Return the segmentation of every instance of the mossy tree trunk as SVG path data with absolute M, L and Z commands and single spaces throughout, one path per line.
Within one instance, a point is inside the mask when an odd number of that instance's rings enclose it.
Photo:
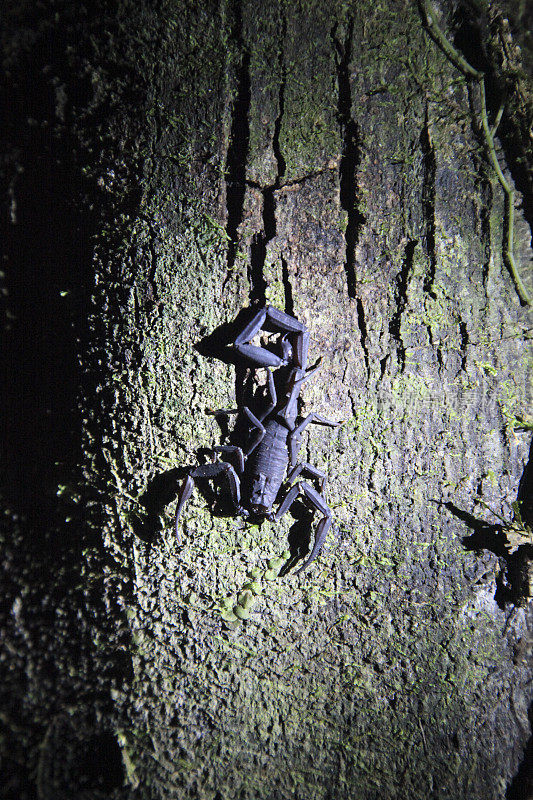
M 429 37 L 417 3 L 215 0 L 207 2 L 100 0 L 89 6 L 59 0 L 34 8 L 33 2 L 7 4 L 3 37 L 4 91 L 8 123 L 3 147 L 4 341 L 3 381 L 4 451 L 2 715 L 6 798 L 72 798 L 449 798 L 474 800 L 518 797 L 529 779 L 523 756 L 530 734 L 528 708 L 533 692 L 527 543 L 510 555 L 506 531 L 482 502 L 511 523 L 514 500 L 530 525 L 530 315 L 502 258 L 505 198 L 486 154 L 479 118 L 479 94 Z M 213 513 L 212 499 L 196 493 L 183 514 L 181 542 L 172 527 L 178 483 L 201 449 L 220 442 L 227 433 L 205 409 L 233 407 L 245 373 L 212 356 L 213 330 L 220 345 L 241 308 L 265 300 L 299 317 L 312 332 L 311 361 L 322 358 L 321 370 L 303 391 L 304 407 L 345 421 L 338 430 L 311 430 L 304 457 L 329 474 L 326 493 L 336 520 L 319 559 L 301 576 L 280 570 L 284 550 L 303 555 L 308 516 L 259 525 Z M 517 187 L 514 255 L 526 290 L 531 294 L 531 155 L 526 134 L 528 85 L 498 13 L 452 1 L 436 12 L 448 37 L 487 77 L 491 124 L 505 85 L 509 99 L 497 152 L 507 180 Z

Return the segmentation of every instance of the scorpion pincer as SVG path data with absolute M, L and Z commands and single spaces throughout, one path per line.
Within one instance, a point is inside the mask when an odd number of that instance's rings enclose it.
M 262 408 L 253 413 L 247 405 L 237 409 L 211 412 L 217 414 L 243 413 L 247 424 L 248 434 L 242 445 L 222 445 L 211 449 L 235 461 L 235 466 L 225 460 L 202 465 L 190 470 L 179 491 L 175 525 L 178 538 L 178 520 L 186 502 L 191 496 L 195 479 L 224 477 L 228 485 L 235 513 L 244 516 L 264 516 L 275 521 L 286 513 L 301 492 L 309 505 L 322 515 L 316 528 L 312 552 L 296 574 L 305 570 L 320 552 L 332 522 L 332 513 L 323 496 L 326 474 L 309 463 L 298 460 L 302 432 L 309 424 L 314 423 L 335 427 L 341 424 L 327 419 L 313 411 L 300 420 L 298 413 L 298 400 L 303 383 L 317 371 L 319 362 L 308 370 L 307 365 L 309 334 L 305 326 L 293 316 L 269 305 L 259 309 L 238 334 L 232 344 L 237 355 L 255 368 L 267 368 L 267 389 Z M 319 491 L 310 483 L 302 480 L 291 487 L 274 513 L 273 509 L 284 483 L 290 485 L 302 474 L 309 476 L 317 482 Z M 276 338 L 272 343 L 269 339 L 266 347 L 250 343 L 263 330 L 270 330 Z M 290 464 L 290 468 L 285 482 L 285 475 Z

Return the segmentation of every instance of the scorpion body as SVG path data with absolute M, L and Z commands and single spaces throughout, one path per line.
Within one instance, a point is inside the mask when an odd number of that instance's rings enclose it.
M 312 552 L 304 564 L 297 572 L 304 570 L 319 554 L 332 520 L 332 513 L 322 496 L 326 475 L 308 462 L 297 462 L 303 429 L 312 422 L 334 427 L 339 424 L 312 412 L 298 423 L 298 400 L 302 385 L 318 370 L 318 364 L 307 370 L 307 357 L 309 334 L 304 325 L 295 318 L 271 306 L 265 306 L 257 311 L 250 322 L 242 328 L 232 344 L 238 358 L 245 360 L 256 368 L 267 368 L 267 403 L 256 415 L 247 406 L 234 410 L 219 410 L 216 414 L 243 413 L 248 426 L 248 439 L 243 446 L 225 445 L 214 447 L 213 452 L 222 454 L 235 460 L 235 466 L 226 460 L 203 465 L 190 471 L 180 489 L 176 514 L 176 533 L 178 537 L 178 520 L 186 502 L 191 495 L 195 479 L 225 477 L 236 513 L 243 516 L 260 515 L 277 520 L 287 511 L 301 491 L 309 504 L 323 515 L 317 526 Z M 320 493 L 308 481 L 301 481 L 291 487 L 275 512 L 272 511 L 282 488 L 289 463 L 291 468 L 287 477 L 289 486 L 303 471 L 320 483 Z M 266 347 L 254 345 L 250 342 L 265 326 L 272 328 L 278 340 Z
M 249 496 L 250 510 L 259 513 L 270 513 L 283 482 L 289 461 L 287 442 L 289 432 L 288 428 L 275 419 L 271 419 L 265 427 L 265 434 L 262 440 L 255 450 L 247 460 L 243 477 L 243 494 Z

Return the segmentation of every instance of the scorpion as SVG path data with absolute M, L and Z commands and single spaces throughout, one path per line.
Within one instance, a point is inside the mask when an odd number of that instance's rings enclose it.
M 307 365 L 310 335 L 304 324 L 292 316 L 270 305 L 266 305 L 258 309 L 252 319 L 243 326 L 230 344 L 237 356 L 255 368 L 267 368 L 266 405 L 255 415 L 246 404 L 236 409 L 223 409 L 209 412 L 215 415 L 243 414 L 247 425 L 247 440 L 241 446 L 222 445 L 211 448 L 215 461 L 190 469 L 179 490 L 175 519 L 175 532 L 179 541 L 179 518 L 187 501 L 192 493 L 195 479 L 210 479 L 223 478 L 228 486 L 235 514 L 245 517 L 262 517 L 277 521 L 287 512 L 301 492 L 308 504 L 322 516 L 316 527 L 313 547 L 307 561 L 296 571 L 296 575 L 307 568 L 319 555 L 332 522 L 332 512 L 326 503 L 323 494 L 326 477 L 325 473 L 309 463 L 297 460 L 303 431 L 311 423 L 334 427 L 341 424 L 312 411 L 299 420 L 298 401 L 302 386 L 319 368 L 320 358 L 311 369 Z M 274 512 L 273 507 L 282 491 L 285 474 L 290 465 L 286 481 L 290 488 Z M 270 331 L 267 346 L 252 344 L 253 337 Z M 318 481 L 320 492 L 311 483 L 302 480 L 292 485 L 302 473 Z M 216 461 L 218 453 L 235 461 L 235 467 L 228 460 Z

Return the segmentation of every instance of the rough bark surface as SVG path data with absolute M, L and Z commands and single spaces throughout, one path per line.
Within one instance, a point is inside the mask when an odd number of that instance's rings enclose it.
M 524 752 L 530 741 L 533 618 L 527 587 L 530 551 L 508 554 L 502 527 L 483 502 L 511 523 L 514 500 L 531 526 L 531 319 L 502 260 L 503 194 L 483 151 L 477 94 L 429 37 L 415 2 L 209 0 L 205 2 L 100 0 L 89 5 L 58 0 L 40 5 L 9 2 L 4 13 L 2 90 L 8 114 L 3 147 L 3 410 L 2 732 L 5 798 L 301 798 L 418 798 L 486 800 L 524 797 L 531 777 Z M 213 332 L 220 345 L 241 308 L 265 300 L 299 317 L 312 332 L 311 361 L 323 357 L 321 371 L 303 390 L 304 407 L 345 422 L 338 430 L 310 430 L 304 457 L 328 473 L 327 497 L 336 519 L 320 558 L 303 575 L 279 574 L 284 550 L 303 557 L 309 516 L 255 525 L 213 511 L 213 497 L 196 492 L 183 513 L 181 543 L 172 532 L 177 485 L 200 451 L 228 436 L 206 409 L 233 407 L 244 372 L 212 356 Z M 506 176 L 517 187 L 515 255 L 531 295 L 531 197 L 527 196 L 526 102 L 505 117 L 499 154 Z M 492 80 L 491 115 L 496 113 L 501 47 L 459 2 L 439 9 L 443 27 L 470 59 L 479 55 Z M 249 582 L 255 581 L 252 611 L 242 605 Z M 236 607 L 245 620 L 227 623 Z

